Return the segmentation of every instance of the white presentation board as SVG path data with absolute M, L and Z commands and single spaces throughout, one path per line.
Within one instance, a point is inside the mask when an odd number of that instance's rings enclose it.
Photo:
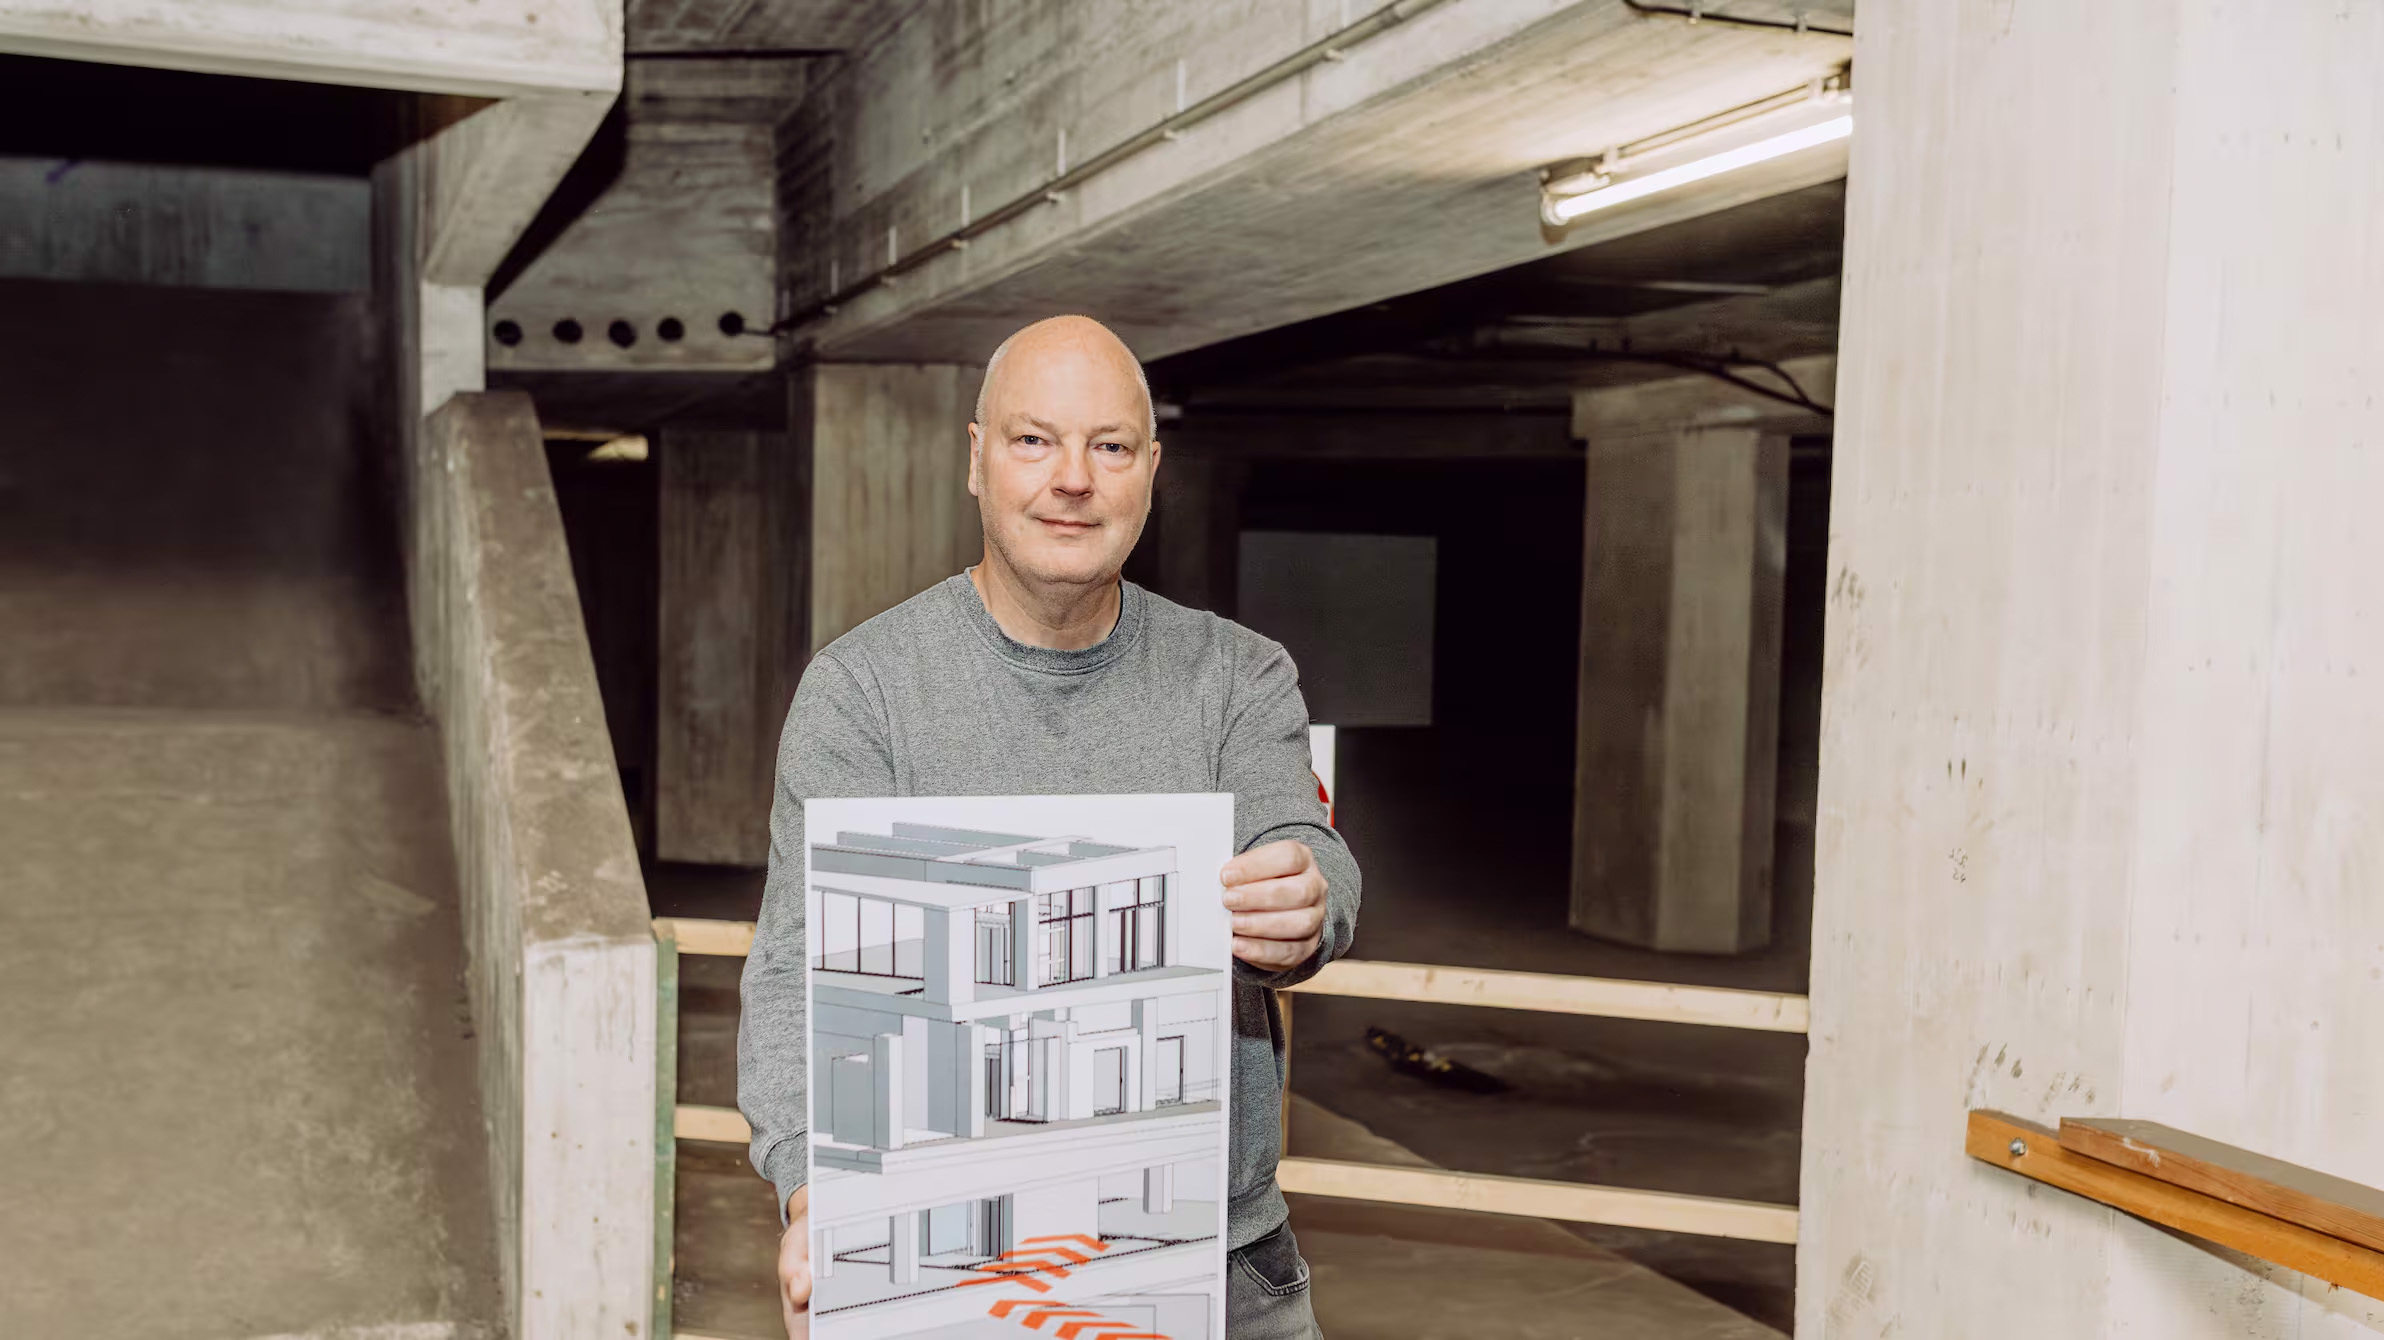
M 812 1336 L 817 1340 L 1026 1340 L 1064 1322 L 1103 1340 L 1222 1340 L 1231 1023 L 1230 928 L 1218 876 L 1233 847 L 1231 795 L 819 799 L 806 803 L 811 1125 Z

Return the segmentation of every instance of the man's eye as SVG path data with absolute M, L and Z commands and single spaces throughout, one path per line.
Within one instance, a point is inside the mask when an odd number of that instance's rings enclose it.
M 1031 435 L 1022 435 L 1019 440 L 1022 444 L 1029 445 L 1043 445 L 1045 440 L 1038 436 L 1029 434 Z
M 1123 453 L 1126 449 L 1123 443 L 1109 442 L 1097 444 L 1098 450 L 1114 454 Z

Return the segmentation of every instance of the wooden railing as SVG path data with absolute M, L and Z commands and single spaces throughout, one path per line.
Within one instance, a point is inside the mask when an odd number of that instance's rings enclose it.
M 1964 1149 L 1971 1157 L 2158 1224 L 2283 1266 L 2373 1298 L 2384 1299 L 2384 1192 L 2143 1120 L 2063 1119 L 2057 1133 L 1990 1110 L 1971 1112 Z
M 1452 1208 L 1787 1244 L 1796 1241 L 1797 1211 L 1793 1206 L 1550 1180 L 1317 1159 L 1285 1158 L 1278 1165 L 1278 1182 L 1286 1192 L 1408 1205 Z M 1542 1012 L 1790 1033 L 1807 1031 L 1807 998 L 1791 994 L 1441 966 L 1345 960 L 1328 966 L 1290 992 Z M 753 923 L 660 917 L 655 923 L 658 942 L 677 953 L 743 957 L 751 951 Z M 744 1143 L 751 1135 L 743 1116 L 732 1108 L 677 1104 L 669 1129 L 677 1139 Z

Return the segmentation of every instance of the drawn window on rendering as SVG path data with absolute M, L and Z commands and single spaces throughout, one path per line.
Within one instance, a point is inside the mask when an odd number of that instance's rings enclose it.
M 815 1281 L 812 1340 L 939 1340 L 1024 1334 L 1013 1311 L 1063 1297 L 1078 1328 L 1189 1340 L 1223 1340 L 1232 993 L 1231 929 L 1214 873 L 1234 851 L 1230 795 L 893 798 L 807 802 L 805 909 L 809 950 L 810 1183 Z
M 818 921 L 810 929 L 816 948 L 813 966 L 824 970 L 916 980 L 923 979 L 924 914 L 921 909 L 872 898 L 822 890 Z
M 1093 1081 L 1095 1099 L 1094 1116 L 1112 1115 L 1124 1112 L 1128 1105 L 1126 1058 L 1127 1050 L 1123 1047 L 1100 1048 L 1094 1052 Z
M 1160 967 L 1164 961 L 1165 876 L 1152 876 L 1104 886 L 1102 901 L 1109 918 L 1103 951 L 1105 973 L 1137 971 Z
M 1037 915 L 1045 936 L 1043 985 L 1052 986 L 1090 979 L 1094 976 L 1095 925 L 1093 888 L 1080 888 L 1037 895 Z
M 1184 1101 L 1185 1038 L 1180 1035 L 1158 1037 L 1154 1054 L 1153 1073 L 1154 1094 L 1152 1100 L 1154 1106 L 1179 1104 Z
M 976 937 L 976 980 L 979 984 L 1009 986 L 1016 984 L 1012 964 L 1012 922 L 1010 908 L 1006 905 L 976 908 L 975 915 Z

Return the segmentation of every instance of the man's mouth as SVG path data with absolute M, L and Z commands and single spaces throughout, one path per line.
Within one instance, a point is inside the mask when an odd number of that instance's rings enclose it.
M 1034 518 L 1045 526 L 1064 533 L 1081 533 L 1096 528 L 1098 523 L 1093 522 L 1058 518 L 1039 517 Z

